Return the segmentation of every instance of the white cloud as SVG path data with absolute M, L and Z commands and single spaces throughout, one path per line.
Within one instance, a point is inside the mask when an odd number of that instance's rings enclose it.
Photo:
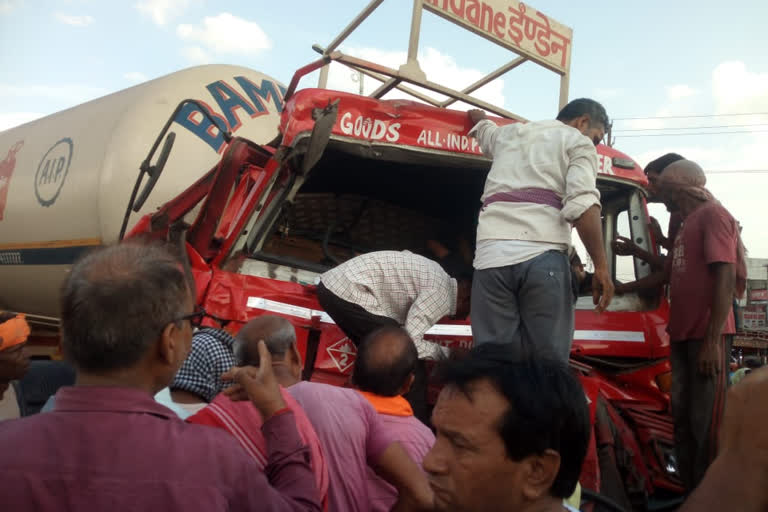
M 189 5 L 189 0 L 140 0 L 135 6 L 140 13 L 151 18 L 155 24 L 162 26 L 165 25 L 172 19 L 177 17 L 183 13 Z
M 668 86 L 666 87 L 667 97 L 672 101 L 676 101 L 685 98 L 693 96 L 699 93 L 699 91 L 687 85 L 683 84 L 677 84 L 679 85 Z
M 147 81 L 148 77 L 144 74 L 140 72 L 128 72 L 123 75 L 124 78 L 129 81 L 135 83 L 139 83 Z
M 4 99 L 13 98 L 27 98 L 59 100 L 76 104 L 84 102 L 107 94 L 109 90 L 99 87 L 87 86 L 75 84 L 45 85 L 14 84 L 0 83 L 0 98 Z
M 596 89 L 595 90 L 594 97 L 598 99 L 598 101 L 604 101 L 607 99 L 611 99 L 620 97 L 625 95 L 626 90 L 619 88 L 605 88 L 601 87 Z
M 194 64 L 209 64 L 212 60 L 211 56 L 204 50 L 196 45 L 191 47 L 186 47 L 182 48 L 181 53 L 187 60 Z
M 479 70 L 460 66 L 454 58 L 430 47 L 425 47 L 419 56 L 419 62 L 429 81 L 445 84 L 457 90 L 461 90 L 487 74 Z M 353 48 L 343 48 L 345 53 L 396 69 L 406 62 L 407 52 L 390 51 L 373 48 Z M 342 65 L 335 63 L 330 67 L 328 84 L 329 88 L 348 92 L 359 93 L 359 83 L 357 79 L 357 73 Z M 472 93 L 473 96 L 494 105 L 504 107 L 503 80 L 497 79 Z M 373 78 L 364 76 L 364 94 L 370 94 L 382 84 Z M 393 88 L 385 97 L 388 99 L 401 98 L 416 100 L 413 96 Z M 440 100 L 445 99 L 442 95 L 406 83 L 402 85 L 417 90 L 427 96 Z M 450 108 L 462 110 L 475 108 L 460 102 L 452 104 Z M 313 74 L 307 80 L 317 79 L 317 75 Z
M 716 132 L 729 131 L 727 125 L 756 125 L 751 133 L 700 135 L 688 137 L 666 137 L 630 138 L 627 133 L 617 133 L 617 148 L 627 152 L 643 166 L 652 160 L 668 152 L 675 152 L 700 164 L 705 171 L 730 171 L 734 173 L 712 173 L 707 175 L 707 187 L 742 224 L 744 242 L 752 257 L 768 257 L 768 237 L 764 236 L 764 215 L 768 185 L 768 173 L 752 174 L 732 171 L 759 170 L 768 170 L 768 133 L 763 133 L 768 122 L 768 114 L 736 117 L 709 117 L 678 119 L 649 119 L 621 123 L 618 129 L 639 128 L 659 128 L 716 126 L 708 131 Z M 667 87 L 667 98 L 653 116 L 750 113 L 768 113 L 768 69 L 750 69 L 742 61 L 727 61 L 714 68 L 710 84 Z M 663 223 L 667 217 L 663 206 L 654 205 L 653 210 Z M 691 91 L 700 91 L 696 98 L 696 104 L 692 104 L 686 93 Z M 744 126 L 732 131 L 747 131 L 750 127 Z
M 21 0 L 0 0 L 0 15 L 8 14 L 15 9 L 21 4 Z
M 58 12 L 60 13 L 55 13 L 55 16 L 58 21 L 65 24 L 78 27 L 84 27 L 92 24 L 95 20 L 92 16 L 88 15 L 78 16 L 72 15 L 68 15 Z
M 712 81 L 714 98 L 716 102 L 716 110 L 718 114 L 735 113 L 768 112 L 768 72 L 754 72 L 747 70 L 746 65 L 740 61 L 730 61 L 722 63 L 715 68 Z
M 177 27 L 177 34 L 183 41 L 199 44 L 216 53 L 247 55 L 254 55 L 271 48 L 272 43 L 268 36 L 257 23 L 224 12 L 216 16 L 204 18 L 202 24 L 196 25 L 182 24 Z
M 703 141 L 700 143 L 692 142 L 676 145 L 668 140 L 648 150 L 632 155 L 641 166 L 645 166 L 648 162 L 666 153 L 674 152 L 700 164 L 705 171 L 739 171 L 757 169 L 768 169 L 768 155 L 761 149 L 768 146 L 768 133 L 746 134 L 745 138 L 695 137 Z M 743 226 L 742 237 L 751 257 L 768 257 L 768 237 L 764 237 L 764 228 L 765 192 L 768 188 L 768 174 L 725 173 L 707 174 L 707 186 L 713 194 Z M 668 220 L 668 215 L 663 205 L 648 205 L 652 215 L 656 216 L 664 226 Z M 618 147 L 626 152 L 627 148 Z
M 0 132 L 34 120 L 44 116 L 42 113 L 30 112 L 6 112 L 4 113 L 0 113 Z

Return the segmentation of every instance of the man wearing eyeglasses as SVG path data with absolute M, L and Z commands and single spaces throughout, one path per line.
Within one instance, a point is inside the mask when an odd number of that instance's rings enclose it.
M 568 361 L 573 329 L 572 290 L 567 252 L 571 243 L 571 230 L 575 227 L 595 266 L 592 289 L 596 312 L 604 311 L 611 301 L 614 287 L 608 269 L 602 238 L 600 194 L 596 186 L 597 168 L 597 146 L 604 136 L 609 117 L 602 105 L 592 99 L 576 99 L 562 109 L 555 120 L 497 126 L 480 110 L 469 110 L 468 117 L 472 127 L 469 134 L 476 139 L 483 153 L 494 160 L 484 186 L 478 222 L 471 309 L 472 332 L 475 344 L 490 342 L 511 343 L 517 350 L 527 349 L 548 352 L 564 361 Z
M 265 363 L 259 369 L 243 368 L 228 375 L 240 386 L 264 420 L 262 431 L 269 447 L 266 475 L 229 435 L 217 429 L 185 424 L 175 413 L 154 401 L 153 395 L 168 385 L 190 352 L 193 323 L 199 321 L 202 312 L 193 310 L 194 298 L 184 273 L 176 258 L 162 248 L 121 243 L 92 253 L 73 266 L 64 284 L 61 305 L 62 349 L 77 371 L 76 385 L 59 389 L 53 412 L 0 423 L 0 500 L 4 510 L 25 511 L 91 510 L 321 511 L 309 451 L 298 435 L 293 412 L 287 408 L 272 370 L 270 355 L 262 342 L 258 348 Z

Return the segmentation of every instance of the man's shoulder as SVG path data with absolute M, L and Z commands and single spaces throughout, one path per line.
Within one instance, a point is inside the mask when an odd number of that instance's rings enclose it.
M 2 444 L 4 443 L 15 442 L 25 437 L 34 437 L 38 430 L 47 428 L 50 424 L 50 419 L 47 412 L 25 417 L 4 420 L 0 422 L 0 452 L 4 451 Z
M 308 414 L 314 409 L 342 410 L 363 410 L 370 409 L 374 414 L 375 412 L 372 407 L 359 393 L 352 389 L 320 383 L 303 381 L 287 388 L 287 390 L 304 410 Z
M 201 454 L 201 460 L 213 457 L 236 461 L 241 458 L 242 451 L 227 432 L 217 429 L 189 424 L 176 417 L 145 421 L 135 429 L 129 424 L 121 421 L 122 413 L 118 411 L 101 416 L 112 428 L 124 424 L 127 431 L 121 434 L 121 443 L 126 444 L 135 443 L 145 449 L 151 449 L 151 444 L 162 444 L 163 449 L 188 451 L 193 448 L 193 452 Z M 97 435 L 104 428 L 104 423 L 96 422 L 87 417 L 77 418 L 72 413 L 52 411 L 14 420 L 0 422 L 0 452 L 9 453 L 4 447 L 23 443 L 41 450 L 46 450 L 45 445 L 54 445 L 65 450 L 66 443 L 61 443 L 60 437 L 71 436 L 90 439 L 93 447 L 100 440 L 111 443 L 106 437 Z
M 689 215 L 685 222 L 688 224 L 696 224 L 704 226 L 708 228 L 716 228 L 719 222 L 736 223 L 735 219 L 727 209 L 718 201 L 708 201 L 708 202 Z
M 360 397 L 353 389 L 316 382 L 301 381 L 285 389 L 295 398 L 306 396 L 319 396 L 324 395 L 340 397 L 351 400 L 355 400 Z
M 419 461 L 422 459 L 435 443 L 435 437 L 433 433 L 430 429 L 414 416 L 393 416 L 379 413 L 379 418 L 381 418 L 383 426 L 393 440 L 400 442 L 404 448 L 414 460 Z
M 707 202 L 702 208 L 702 211 L 705 215 L 723 217 L 729 219 L 729 220 L 734 219 L 730 212 L 717 200 Z
M 209 327 L 204 327 L 195 332 L 192 339 L 192 343 L 196 345 L 223 345 L 230 348 L 234 342 L 234 337 L 225 330 Z
M 379 413 L 379 416 L 385 424 L 392 426 L 403 432 L 408 432 L 412 437 L 434 441 L 435 438 L 433 433 L 427 426 L 414 416 L 398 416 Z

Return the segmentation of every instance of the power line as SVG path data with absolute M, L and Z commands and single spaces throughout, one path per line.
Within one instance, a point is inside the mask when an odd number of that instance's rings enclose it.
M 707 129 L 732 128 L 759 127 L 768 127 L 768 124 L 764 123 L 758 123 L 756 124 L 730 125 L 719 125 L 701 126 L 679 127 L 650 128 L 634 129 L 624 129 L 614 130 L 615 133 L 628 132 L 655 131 L 680 130 Z
M 662 116 L 640 117 L 613 118 L 614 121 L 635 120 L 660 119 L 677 119 L 700 118 L 725 117 L 742 116 L 753 116 L 768 115 L 768 112 L 760 113 L 753 113 L 720 114 L 693 115 L 671 116 Z
M 620 135 L 624 138 L 649 137 L 656 137 L 663 136 L 667 137 L 676 136 L 686 136 L 709 135 L 734 134 L 751 133 L 763 133 L 768 132 L 768 130 L 736 130 L 732 131 L 710 132 L 686 133 L 667 133 L 645 134 L 636 134 Z
M 752 169 L 750 170 L 725 170 L 703 171 L 707 174 L 759 174 L 768 173 L 768 169 Z

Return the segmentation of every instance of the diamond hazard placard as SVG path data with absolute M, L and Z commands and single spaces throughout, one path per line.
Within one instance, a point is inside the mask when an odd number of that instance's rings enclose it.
M 339 370 L 339 371 L 343 373 L 350 369 L 353 366 L 356 359 L 356 347 L 346 336 L 335 343 L 327 347 L 326 349 L 329 355 Z

